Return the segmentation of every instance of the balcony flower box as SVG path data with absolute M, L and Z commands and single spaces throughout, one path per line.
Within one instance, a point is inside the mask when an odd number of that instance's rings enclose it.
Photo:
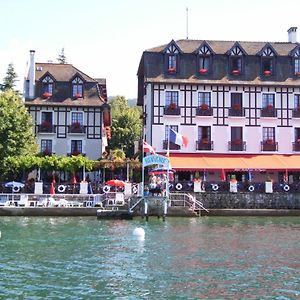
M 235 145 L 241 145 L 242 142 L 241 139 L 235 139 L 234 142 Z
M 272 72 L 269 70 L 264 70 L 263 72 L 264 76 L 268 76 L 272 75 Z
M 203 110 L 208 110 L 209 107 L 208 106 L 206 103 L 202 103 L 200 106 L 200 109 Z
M 240 110 L 241 109 L 241 105 L 237 103 L 233 104 L 233 109 L 236 110 Z
M 273 110 L 274 106 L 273 108 L 273 105 L 269 104 L 268 106 L 267 104 L 267 108 L 266 106 L 267 110 L 271 110 L 269 111 Z
M 82 98 L 82 94 L 78 93 L 77 92 L 74 96 L 75 99 Z
M 172 102 L 172 104 L 171 102 L 169 106 L 170 108 L 171 109 L 175 110 L 177 107 L 176 103 Z
M 71 127 L 74 129 L 80 129 L 81 127 L 81 126 L 80 122 L 75 122 L 71 124 Z
M 44 92 L 42 95 L 43 98 L 46 99 L 51 97 L 52 95 L 52 94 L 48 92 Z
M 81 152 L 77 150 L 74 150 L 71 154 L 71 155 L 76 156 L 81 154 Z
M 168 68 L 168 73 L 172 73 L 171 74 L 176 72 L 176 68 Z
M 51 123 L 48 121 L 43 121 L 41 124 L 42 127 L 45 128 L 50 128 L 51 127 Z
M 274 144 L 274 140 L 272 139 L 267 139 L 266 142 L 267 145 L 273 145 Z
M 205 68 L 200 68 L 199 71 L 199 73 L 203 75 L 207 73 L 207 69 Z
M 232 73 L 231 71 L 232 75 L 240 75 L 241 72 L 239 71 L 241 70 L 235 69 L 233 71 L 232 69 Z

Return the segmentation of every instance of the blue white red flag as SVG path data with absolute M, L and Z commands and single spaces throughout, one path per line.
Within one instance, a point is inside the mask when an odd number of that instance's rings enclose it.
M 169 138 L 170 136 L 170 142 L 177 144 L 177 145 L 186 147 L 188 143 L 188 138 L 185 136 L 180 134 L 172 129 L 170 129 Z

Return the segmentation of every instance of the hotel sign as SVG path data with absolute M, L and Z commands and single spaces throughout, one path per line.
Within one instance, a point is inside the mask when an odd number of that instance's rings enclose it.
M 156 165 L 161 165 L 167 167 L 169 166 L 169 159 L 164 156 L 158 155 L 148 155 L 150 156 L 145 156 L 143 159 L 143 166 Z

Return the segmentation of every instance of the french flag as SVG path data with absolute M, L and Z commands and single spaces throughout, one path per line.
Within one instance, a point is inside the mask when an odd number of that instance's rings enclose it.
M 144 140 L 143 142 L 143 146 L 144 152 L 148 153 L 148 152 L 155 155 L 156 153 L 154 148 L 146 142 Z
M 170 142 L 171 142 L 180 146 L 182 146 L 186 147 L 188 143 L 188 139 L 187 137 L 182 135 L 170 128 L 169 136 L 170 140 Z

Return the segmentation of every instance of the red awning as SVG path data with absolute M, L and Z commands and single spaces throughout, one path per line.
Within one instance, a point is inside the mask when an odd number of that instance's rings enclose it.
M 300 155 L 282 155 L 276 154 L 246 155 L 233 155 L 209 154 L 205 155 L 201 154 L 185 154 L 181 153 L 176 154 L 172 153 L 169 158 L 170 158 L 172 168 L 178 171 L 199 170 L 218 170 L 222 169 L 227 170 L 259 170 L 296 170 L 300 170 Z

